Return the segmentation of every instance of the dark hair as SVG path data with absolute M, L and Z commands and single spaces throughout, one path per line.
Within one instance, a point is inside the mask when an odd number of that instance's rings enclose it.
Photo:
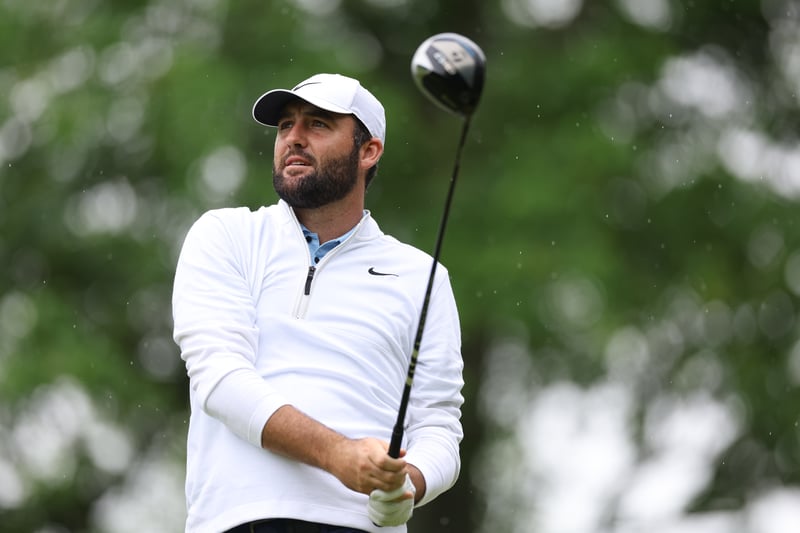
M 357 150 L 366 143 L 373 138 L 373 136 L 362 122 L 356 118 L 353 138 L 354 142 L 354 149 Z M 376 174 L 378 165 L 376 164 L 369 169 L 366 174 L 365 188 L 369 186 L 370 183 Z

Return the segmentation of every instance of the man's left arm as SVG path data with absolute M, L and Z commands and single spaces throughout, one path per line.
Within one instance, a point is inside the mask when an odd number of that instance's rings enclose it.
M 408 472 L 417 490 L 415 497 L 418 506 L 428 503 L 454 485 L 460 473 L 460 459 L 459 446 L 463 436 L 461 421 L 461 407 L 464 401 L 461 391 L 463 387 L 463 360 L 461 354 L 460 327 L 456 305 L 446 269 L 440 265 L 430 303 L 410 398 L 406 434 Z

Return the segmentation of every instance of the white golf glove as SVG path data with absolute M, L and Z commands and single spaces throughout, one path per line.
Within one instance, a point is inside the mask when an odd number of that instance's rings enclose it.
M 414 505 L 414 498 L 397 501 L 405 492 L 411 492 L 414 496 L 416 493 L 416 489 L 408 473 L 405 479 L 404 485 L 392 491 L 388 492 L 376 489 L 370 493 L 368 505 L 368 514 L 371 521 L 378 526 L 398 526 L 406 523 L 412 516 Z

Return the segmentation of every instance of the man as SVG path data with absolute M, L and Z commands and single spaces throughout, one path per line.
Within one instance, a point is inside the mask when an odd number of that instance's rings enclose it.
M 408 412 L 404 449 L 398 459 L 387 456 L 388 444 L 400 400 L 430 266 L 430 256 L 383 233 L 364 206 L 366 188 L 375 173 L 385 142 L 384 106 L 356 80 L 341 75 L 318 74 L 289 90 L 272 90 L 258 99 L 252 111 L 256 121 L 276 129 L 272 180 L 280 202 L 253 212 L 246 208 L 212 210 L 198 219 L 187 235 L 176 270 L 173 299 L 174 333 L 190 379 L 191 414 L 187 445 L 187 532 L 404 532 L 413 507 L 427 503 L 456 483 L 460 467 L 462 362 L 457 311 L 445 268 L 438 268 Z

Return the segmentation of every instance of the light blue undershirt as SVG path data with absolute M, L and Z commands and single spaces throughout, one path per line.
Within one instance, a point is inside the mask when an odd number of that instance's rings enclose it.
M 318 234 L 311 231 L 301 224 L 302 230 L 308 244 L 312 265 L 316 265 L 327 253 L 349 237 L 355 230 L 355 226 L 350 230 L 339 237 L 320 244 Z

